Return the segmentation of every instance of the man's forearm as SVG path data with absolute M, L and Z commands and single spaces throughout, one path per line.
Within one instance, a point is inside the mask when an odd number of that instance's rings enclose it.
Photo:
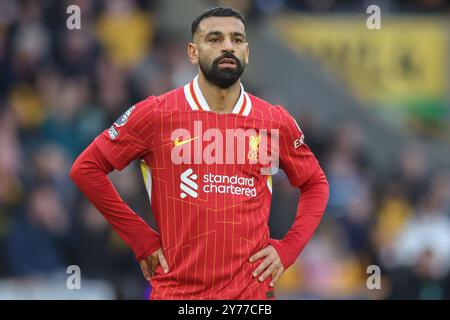
M 281 240 L 270 239 L 269 243 L 276 249 L 285 268 L 287 268 L 294 263 L 298 256 L 309 241 L 320 222 L 325 210 L 329 194 L 329 188 L 327 180 L 319 165 L 316 170 L 306 183 L 301 186 L 301 195 L 298 204 L 296 217 L 292 226 L 285 237 Z
M 91 143 L 75 161 L 70 172 L 70 176 L 82 192 L 89 200 L 102 214 L 111 225 L 115 231 L 127 244 L 134 252 L 138 261 L 142 260 L 158 249 L 161 245 L 159 235 L 121 199 L 115 188 L 108 177 L 107 174 L 113 170 L 112 166 L 94 143 Z

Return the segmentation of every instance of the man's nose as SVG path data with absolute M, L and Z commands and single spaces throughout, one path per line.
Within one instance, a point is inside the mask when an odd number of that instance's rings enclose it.
M 222 51 L 225 52 L 234 52 L 234 47 L 232 42 L 231 39 L 225 39 L 223 42 Z

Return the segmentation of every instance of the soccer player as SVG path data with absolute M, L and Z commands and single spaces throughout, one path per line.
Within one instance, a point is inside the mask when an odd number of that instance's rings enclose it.
M 103 132 L 82 152 L 73 165 L 70 175 L 80 189 L 133 251 L 145 277 L 152 284 L 151 299 L 274 299 L 274 284 L 288 267 L 294 262 L 313 234 L 323 215 L 328 198 L 328 183 L 319 163 L 304 141 L 304 136 L 297 123 L 283 107 L 273 105 L 245 91 L 239 79 L 249 61 L 249 47 L 247 42 L 244 17 L 233 9 L 220 7 L 207 10 L 192 22 L 192 42 L 188 44 L 188 55 L 191 62 L 198 65 L 198 75 L 184 86 L 159 96 L 151 96 L 128 109 L 111 127 Z M 271 174 L 276 173 L 278 165 L 285 171 L 292 186 L 301 190 L 295 221 L 283 240 L 270 239 L 268 223 L 272 191 Z M 159 232 L 150 228 L 118 195 L 107 174 L 115 169 L 122 170 L 134 160 L 140 161 L 144 181 Z

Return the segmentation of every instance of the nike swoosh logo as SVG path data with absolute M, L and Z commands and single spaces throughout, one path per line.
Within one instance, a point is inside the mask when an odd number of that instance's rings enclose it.
M 175 141 L 174 139 L 174 145 L 177 147 L 183 145 L 192 141 L 198 138 L 199 137 L 195 137 L 190 139 L 184 140 L 180 140 L 178 137 Z

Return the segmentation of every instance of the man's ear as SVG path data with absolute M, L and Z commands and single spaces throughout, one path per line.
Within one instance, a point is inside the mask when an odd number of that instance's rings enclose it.
M 249 51 L 249 46 L 247 42 L 246 45 L 246 54 L 247 52 L 246 56 L 246 60 L 245 63 L 248 64 L 249 62 L 249 56 L 250 52 Z
M 197 64 L 199 59 L 198 58 L 198 50 L 196 44 L 192 42 L 191 41 L 188 45 L 188 56 L 192 64 Z

